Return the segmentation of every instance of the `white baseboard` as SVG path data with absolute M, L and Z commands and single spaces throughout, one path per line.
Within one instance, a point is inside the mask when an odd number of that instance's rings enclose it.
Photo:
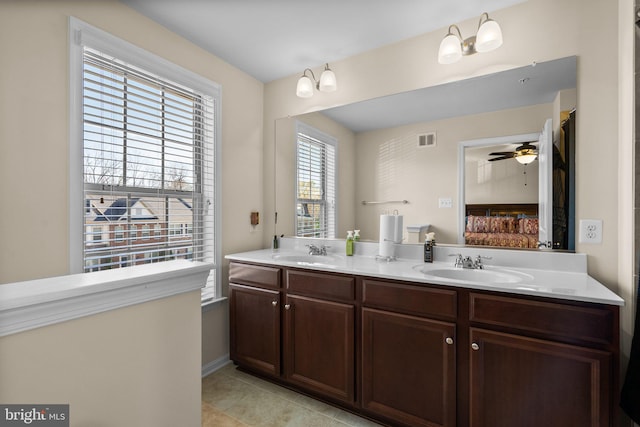
M 201 374 L 203 378 L 208 375 L 216 371 L 231 362 L 229 358 L 229 354 L 227 354 L 202 366 L 202 374 Z

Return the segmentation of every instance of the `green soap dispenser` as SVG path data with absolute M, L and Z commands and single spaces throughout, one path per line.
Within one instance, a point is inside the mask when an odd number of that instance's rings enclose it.
M 353 231 L 348 230 L 347 233 L 346 246 L 346 255 L 349 256 L 353 256 L 354 252 L 354 246 Z

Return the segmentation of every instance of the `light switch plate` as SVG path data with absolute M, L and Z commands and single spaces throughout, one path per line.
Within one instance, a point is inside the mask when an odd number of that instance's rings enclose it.
M 452 199 L 450 198 L 439 198 L 438 203 L 438 207 L 441 208 L 451 208 L 452 206 Z

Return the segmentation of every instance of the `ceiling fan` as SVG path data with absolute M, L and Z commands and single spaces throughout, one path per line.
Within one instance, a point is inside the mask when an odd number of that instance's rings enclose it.
M 520 163 L 525 165 L 530 163 L 534 161 L 537 157 L 538 152 L 536 147 L 537 146 L 533 145 L 534 141 L 529 141 L 531 142 L 526 142 L 519 146 L 513 151 L 493 152 L 488 155 L 491 156 L 499 156 L 501 157 L 490 158 L 489 161 L 494 161 L 507 159 L 514 158 Z

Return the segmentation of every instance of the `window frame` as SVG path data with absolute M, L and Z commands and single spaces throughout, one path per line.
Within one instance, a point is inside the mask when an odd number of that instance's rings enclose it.
M 82 273 L 84 261 L 83 256 L 84 244 L 83 231 L 85 203 L 84 205 L 83 120 L 82 82 L 83 78 L 83 47 L 87 46 L 175 82 L 212 97 L 215 105 L 214 111 L 213 178 L 213 235 L 214 267 L 212 272 L 215 285 L 213 301 L 222 297 L 221 288 L 222 259 L 221 248 L 221 206 L 220 202 L 221 186 L 221 160 L 220 155 L 221 135 L 221 119 L 222 91 L 220 85 L 195 73 L 86 23 L 74 17 L 69 17 L 69 177 L 69 270 L 71 274 Z
M 324 194 L 323 200 L 327 210 L 327 216 L 332 216 L 333 227 L 330 223 L 327 226 L 327 235 L 323 238 L 336 238 L 338 227 L 338 177 L 338 157 L 339 153 L 338 141 L 335 137 L 323 132 L 308 124 L 301 121 L 295 121 L 295 166 L 294 203 L 293 209 L 294 213 L 294 222 L 295 236 L 298 236 L 298 221 L 297 217 L 298 211 L 297 207 L 300 199 L 298 197 L 299 192 L 298 185 L 298 166 L 299 164 L 298 151 L 299 135 L 302 133 L 316 140 L 325 145 L 333 147 L 334 154 L 333 195 L 334 199 L 330 206 Z M 326 181 L 326 175 L 322 177 Z

